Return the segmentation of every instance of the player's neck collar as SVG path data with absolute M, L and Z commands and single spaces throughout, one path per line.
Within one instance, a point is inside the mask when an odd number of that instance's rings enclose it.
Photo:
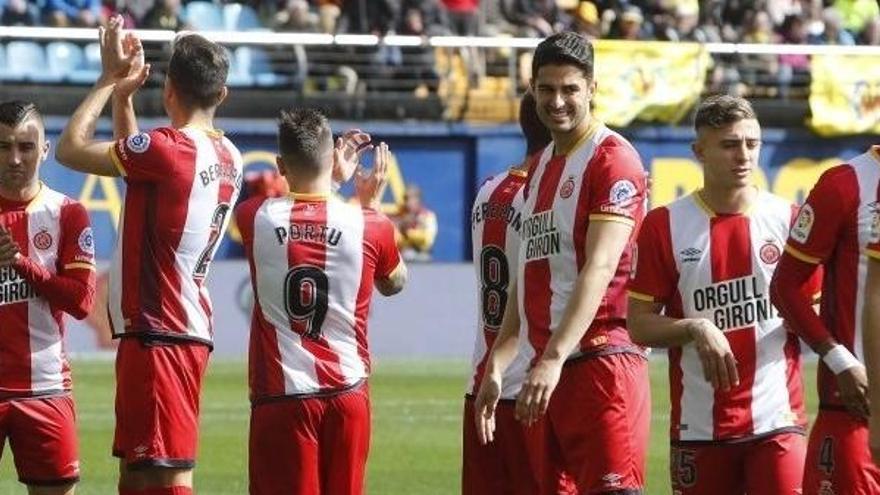
M 711 219 L 720 215 L 743 215 L 747 216 L 751 214 L 756 201 L 751 201 L 742 211 L 736 212 L 727 212 L 719 213 L 714 210 L 706 201 L 703 195 L 705 194 L 704 189 L 700 188 L 692 193 L 693 200 L 697 206 L 707 214 Z M 760 192 L 757 186 L 750 186 L 755 189 L 755 198 Z
M 327 201 L 330 196 L 330 192 L 312 193 L 304 193 L 290 192 L 289 197 L 295 200 L 300 201 Z
M 213 137 L 222 137 L 224 133 L 221 129 L 218 129 L 204 125 L 193 123 L 187 123 L 182 129 L 192 129 L 200 131 L 205 133 Z
M 602 125 L 600 121 L 591 117 L 590 121 L 587 127 L 583 132 L 583 134 L 576 139 L 573 144 L 565 148 L 561 148 L 557 147 L 555 141 L 554 143 L 553 156 L 569 156 L 574 151 L 578 149 L 588 140 L 593 137 Z
M 39 198 L 42 196 L 45 186 L 43 182 L 39 180 L 37 192 L 30 198 L 21 200 L 0 196 L 0 202 L 7 205 L 17 205 L 18 208 L 25 205 L 26 211 L 30 211 L 33 207 L 35 205 L 39 203 Z M 2 211 L 3 207 L 0 207 L 0 211 Z
M 869 151 L 870 156 L 879 164 L 880 164 L 880 145 L 872 145 Z

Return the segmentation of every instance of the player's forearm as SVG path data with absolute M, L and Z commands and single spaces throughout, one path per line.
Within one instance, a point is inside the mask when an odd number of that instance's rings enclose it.
M 697 323 L 695 319 L 678 319 L 651 312 L 636 312 L 630 309 L 627 320 L 627 328 L 634 343 L 649 347 L 677 347 L 682 346 L 692 341 L 692 329 Z
M 19 257 L 13 268 L 34 288 L 39 295 L 53 306 L 62 310 L 77 319 L 83 319 L 88 315 L 92 308 L 95 296 L 95 280 L 94 271 L 78 269 L 80 277 L 52 274 L 49 270 L 26 257 Z
M 869 387 L 869 403 L 874 405 L 875 413 L 880 406 L 880 379 L 880 261 L 872 259 L 869 262 L 868 273 L 865 290 L 866 296 L 864 303 L 862 340 L 864 356 Z
M 132 97 L 130 96 L 120 96 L 114 95 L 112 105 L 114 139 L 119 140 L 138 133 L 138 127 Z
M 784 253 L 776 269 L 771 285 L 771 301 L 792 329 L 813 349 L 822 355 L 837 343 L 813 308 L 813 302 L 808 294 L 807 286 L 813 272 L 817 267 L 796 259 L 788 253 Z
M 616 270 L 616 265 L 606 264 L 592 264 L 588 263 L 584 267 L 577 281 L 558 328 L 550 338 L 541 359 L 560 360 L 566 360 L 575 349 L 592 323 L 604 295 Z
M 75 111 L 61 135 L 56 147 L 56 158 L 62 165 L 77 171 L 115 177 L 118 174 L 106 154 L 111 143 L 101 144 L 94 140 L 95 128 L 101 113 L 112 95 L 115 83 L 107 78 L 101 77 Z
M 494 343 L 487 363 L 486 374 L 500 377 L 511 363 L 516 356 L 518 344 L 518 339 L 521 323 L 518 306 L 518 297 L 516 284 L 514 284 L 510 292 L 499 332 Z

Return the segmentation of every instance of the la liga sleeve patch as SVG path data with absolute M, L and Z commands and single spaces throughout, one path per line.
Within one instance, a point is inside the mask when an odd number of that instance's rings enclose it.
M 149 148 L 151 141 L 149 134 L 143 132 L 128 137 L 126 141 L 126 146 L 132 153 L 145 153 Z
M 802 244 L 807 242 L 811 232 L 815 219 L 815 215 L 813 209 L 810 204 L 805 204 L 801 209 L 791 229 L 790 234 L 791 238 Z

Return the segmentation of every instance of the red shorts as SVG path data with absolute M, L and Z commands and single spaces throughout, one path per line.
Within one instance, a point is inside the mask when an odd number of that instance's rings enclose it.
M 165 342 L 143 341 L 138 338 L 123 338 L 118 346 L 116 362 L 116 426 L 112 455 L 122 458 L 130 468 L 153 466 L 157 467 L 192 468 L 195 463 L 198 440 L 198 424 L 200 391 L 210 352 L 208 346 L 194 342 Z
M 545 464 L 544 425 L 543 420 L 527 428 L 515 418 L 515 400 L 503 400 L 498 403 L 495 414 L 495 437 L 493 442 L 483 446 L 479 443 L 474 420 L 474 397 L 466 396 L 464 408 L 463 430 L 462 495 L 504 494 L 511 495 L 532 495 L 547 492 L 540 488 L 547 469 L 554 473 L 551 481 L 556 488 L 552 493 L 560 495 L 576 494 L 573 481 L 565 474 L 557 462 L 551 468 Z
M 79 470 L 74 401 L 70 395 L 42 398 L 14 399 L 0 401 L 0 454 L 8 437 L 19 479 L 23 483 L 34 486 L 49 485 L 62 485 L 76 482 L 79 478 Z
M 671 448 L 670 461 L 671 488 L 674 495 L 741 495 L 745 493 L 752 495 L 800 495 L 806 446 L 806 441 L 803 434 L 794 432 L 784 432 L 751 440 L 732 443 L 680 444 Z
M 312 495 L 320 493 L 338 495 L 359 495 L 364 493 L 364 475 L 370 440 L 370 404 L 368 387 L 365 383 L 337 395 L 305 398 L 286 398 L 254 405 L 251 412 L 249 450 L 250 495 Z
M 621 353 L 583 359 L 565 364 L 558 384 L 551 398 L 548 410 L 547 443 L 550 458 L 561 458 L 567 472 L 574 476 L 580 495 L 620 490 L 640 491 L 645 486 L 645 466 L 650 424 L 650 390 L 647 359 L 637 354 Z
M 880 495 L 880 470 L 873 464 L 868 445 L 868 427 L 866 421 L 851 415 L 844 411 L 820 409 L 810 434 L 805 465 L 803 491 L 804 495 Z

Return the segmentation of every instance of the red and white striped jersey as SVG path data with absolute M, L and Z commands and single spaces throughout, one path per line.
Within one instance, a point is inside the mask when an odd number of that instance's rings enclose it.
M 212 340 L 212 306 L 204 281 L 214 254 L 229 222 L 231 209 L 236 201 L 242 185 L 242 158 L 235 146 L 218 131 L 186 127 L 181 129 L 160 128 L 119 140 L 110 150 L 111 157 L 124 177 L 127 187 L 124 209 L 121 218 L 116 252 L 111 266 L 109 310 L 114 336 L 134 333 L 196 340 L 210 344 Z
M 321 393 L 342 389 L 357 383 L 368 376 L 370 368 L 367 334 L 367 323 L 374 280 L 388 278 L 401 261 L 395 242 L 393 223 L 382 214 L 318 195 L 292 194 L 281 198 L 254 198 L 243 203 L 236 209 L 236 220 L 241 232 L 246 255 L 249 261 L 255 300 L 250 338 L 249 372 L 251 400 Z
M 63 341 L 64 333 L 63 310 L 35 288 L 36 284 L 21 267 L 20 261 L 16 266 L 0 267 L 0 326 L 4 334 L 0 342 L 0 393 L 4 396 L 33 396 L 69 391 L 71 387 L 70 369 Z M 19 203 L 0 199 L 0 225 L 9 232 L 18 246 L 20 254 L 30 263 L 48 272 L 47 277 L 59 275 L 75 279 L 84 285 L 94 288 L 94 242 L 87 212 L 80 204 L 42 184 L 40 192 L 29 202 Z M 84 308 L 80 318 L 90 309 Z
M 478 305 L 478 323 L 473 358 L 473 368 L 468 385 L 468 392 L 476 395 L 485 369 L 487 358 L 499 331 L 516 272 L 515 265 L 518 260 L 519 234 L 521 225 L 522 189 L 526 182 L 527 172 L 517 169 L 510 169 L 508 173 L 489 178 L 478 192 L 472 208 L 471 225 L 473 261 L 479 286 Z M 506 370 L 503 379 L 502 399 L 515 398 L 519 392 L 528 370 L 529 362 L 519 352 L 515 359 Z
M 634 348 L 626 329 L 626 299 L 625 286 L 630 273 L 632 245 L 645 212 L 647 177 L 637 152 L 623 137 L 599 123 L 595 123 L 584 138 L 566 155 L 553 155 L 553 147 L 548 147 L 530 172 L 523 209 L 518 268 L 518 303 L 523 327 L 519 335 L 528 335 L 527 345 L 520 348 L 530 360 L 541 355 L 552 333 L 557 329 L 585 262 L 585 244 L 589 228 L 594 222 L 611 221 L 621 222 L 634 226 L 631 238 L 621 257 L 617 270 L 607 289 L 591 325 L 573 354 L 588 353 L 601 349 Z
M 792 228 L 785 248 L 788 253 L 804 262 L 824 265 L 824 275 L 820 315 L 826 328 L 838 342 L 846 346 L 863 362 L 861 327 L 867 266 L 865 250 L 870 241 L 880 184 L 880 147 L 876 147 L 844 164 L 828 169 L 813 187 Z M 820 402 L 824 405 L 841 405 L 837 392 L 836 379 L 824 363 L 820 362 L 818 380 Z
M 740 384 L 728 391 L 715 390 L 705 378 L 699 356 L 693 343 L 669 349 L 669 371 L 671 402 L 671 439 L 675 441 L 705 441 L 739 439 L 805 425 L 798 337 L 784 327 L 782 318 L 770 301 L 770 284 L 796 210 L 790 202 L 762 190 L 747 214 L 716 214 L 694 193 L 647 214 L 638 239 L 637 264 L 629 288 L 631 297 L 664 304 L 666 316 L 674 318 L 706 318 L 724 332 L 737 361 Z

